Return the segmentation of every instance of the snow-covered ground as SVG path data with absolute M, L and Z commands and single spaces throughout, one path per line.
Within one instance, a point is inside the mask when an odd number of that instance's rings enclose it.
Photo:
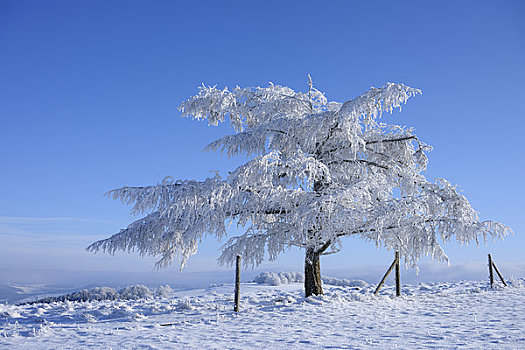
M 13 349 L 199 349 L 206 348 L 233 349 L 256 348 L 274 349 L 287 348 L 381 348 L 417 349 L 422 348 L 525 349 L 525 279 L 514 281 L 509 288 L 488 289 L 487 282 L 472 282 L 434 283 L 403 286 L 403 297 L 394 297 L 393 286 L 385 286 L 378 296 L 373 295 L 374 285 L 352 281 L 338 286 L 325 284 L 325 296 L 304 298 L 302 284 L 294 282 L 276 285 L 243 283 L 241 291 L 241 311 L 237 314 L 233 312 L 233 285 L 229 284 L 185 291 L 175 291 L 165 288 L 142 299 L 75 302 L 67 301 L 16 306 L 5 304 L 0 305 L 0 348 Z

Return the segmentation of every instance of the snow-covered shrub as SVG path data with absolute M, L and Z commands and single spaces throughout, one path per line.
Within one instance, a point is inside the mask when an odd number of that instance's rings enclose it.
M 33 302 L 23 303 L 27 304 L 61 302 L 73 301 L 78 302 L 90 301 L 113 300 L 121 299 L 125 300 L 134 299 L 143 299 L 152 298 L 153 295 L 149 288 L 140 284 L 128 286 L 119 290 L 118 293 L 115 289 L 108 287 L 97 287 L 90 289 L 85 289 L 72 293 L 59 296 L 50 297 L 46 297 Z M 163 293 L 162 295 L 167 295 L 172 292 L 171 288 L 168 285 L 163 287 L 159 287 L 156 294 Z
M 281 284 L 296 283 L 302 283 L 304 280 L 303 274 L 299 272 L 282 272 L 278 273 L 270 272 L 263 272 L 254 277 L 254 282 L 261 284 L 266 284 L 270 285 L 277 286 Z
M 30 303 L 47 303 L 69 301 L 76 301 L 80 302 L 89 301 L 110 300 L 114 300 L 119 298 L 119 294 L 113 288 L 105 287 L 97 287 L 90 289 L 84 289 L 77 292 L 72 293 L 54 297 L 46 297 Z
M 332 277 L 323 277 L 322 280 L 324 284 L 339 286 L 348 287 L 357 287 L 362 288 L 367 286 L 368 284 L 364 281 L 360 280 L 356 280 L 340 279 Z
M 20 313 L 17 311 L 16 311 L 14 307 L 10 305 L 4 305 L 0 304 L 0 317 L 3 318 L 18 318 L 22 317 Z
M 115 289 L 108 287 L 96 287 L 89 290 L 84 290 L 87 299 L 83 299 L 86 300 L 113 300 L 118 298 L 118 294 L 116 293 Z M 75 299 L 69 299 L 67 300 L 75 301 Z M 74 296 L 77 293 L 73 293 Z
M 301 283 L 304 281 L 304 277 L 302 273 L 298 272 L 280 272 L 278 275 L 281 280 L 282 285 L 283 284 L 290 283 Z
M 270 285 L 277 286 L 281 284 L 281 280 L 279 276 L 275 273 L 271 272 L 263 272 L 259 274 L 254 278 L 254 282 L 255 282 L 259 284 L 266 284 Z
M 177 305 L 177 309 L 182 310 L 190 310 L 193 308 L 191 304 L 190 300 L 188 297 L 184 297 L 182 300 L 181 299 Z
M 143 299 L 150 298 L 152 297 L 152 293 L 149 288 L 143 285 L 139 284 L 131 286 L 129 286 L 119 290 L 119 298 L 122 299 Z
M 302 283 L 304 280 L 304 275 L 299 272 L 282 272 L 278 273 L 268 272 L 263 272 L 254 277 L 254 282 L 261 284 L 266 284 L 270 285 L 277 286 L 281 284 L 296 283 Z M 356 280 L 340 279 L 332 277 L 325 277 L 321 279 L 324 284 L 347 287 L 356 287 L 363 288 L 369 285 L 364 281 L 360 280 Z
M 173 294 L 173 292 L 172 288 L 168 285 L 164 285 L 166 286 L 159 286 L 156 291 L 155 296 L 163 298 L 165 298 L 169 297 L 172 292 Z

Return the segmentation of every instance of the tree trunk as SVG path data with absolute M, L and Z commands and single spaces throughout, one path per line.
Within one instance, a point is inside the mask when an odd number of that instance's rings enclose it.
M 321 277 L 320 262 L 320 251 L 316 251 L 312 248 L 308 248 L 306 252 L 305 261 L 305 277 L 304 281 L 305 291 L 305 297 L 308 297 L 312 295 L 321 295 L 325 293 L 323 293 Z

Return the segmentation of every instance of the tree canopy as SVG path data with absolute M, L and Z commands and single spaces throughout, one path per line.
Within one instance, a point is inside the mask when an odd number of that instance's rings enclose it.
M 109 238 L 94 243 L 86 249 L 95 252 L 99 250 L 111 253 L 121 250 L 160 257 L 156 267 L 165 267 L 176 257 L 180 258 L 182 268 L 190 256 L 196 252 L 199 243 L 207 234 L 220 239 L 228 236 L 228 225 L 233 222 L 245 228 L 242 234 L 228 238 L 217 261 L 222 264 L 232 264 L 239 253 L 246 265 L 257 266 L 266 258 L 273 260 L 288 247 L 296 246 L 319 255 L 338 252 L 342 247 L 341 237 L 356 235 L 379 246 L 398 251 L 413 267 L 422 256 L 430 255 L 435 260 L 448 260 L 440 244 L 454 238 L 460 243 L 504 236 L 512 231 L 505 225 L 492 221 L 480 221 L 477 213 L 453 185 L 442 178 L 430 183 L 424 176 L 431 147 L 420 140 L 411 128 L 383 123 L 383 114 L 393 112 L 422 91 L 400 84 L 388 83 L 380 88 L 372 88 L 361 96 L 343 103 L 328 101 L 323 93 L 314 88 L 310 80 L 308 92 L 297 92 L 287 87 L 271 84 L 266 87 L 224 89 L 202 86 L 196 95 L 183 102 L 180 108 L 183 116 L 206 121 L 212 126 L 227 121 L 233 127 L 234 133 L 209 144 L 206 150 L 223 152 L 230 156 L 245 153 L 251 159 L 224 177 L 218 174 L 203 181 L 165 179 L 156 185 L 141 187 L 124 187 L 107 192 L 111 197 L 132 205 L 132 213 L 146 215 Z

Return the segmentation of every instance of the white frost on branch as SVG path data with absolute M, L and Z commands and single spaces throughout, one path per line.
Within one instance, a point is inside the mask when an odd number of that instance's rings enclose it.
M 197 252 L 198 245 L 206 234 L 220 239 L 227 235 L 227 226 L 233 222 L 246 229 L 243 234 L 231 238 L 223 245 L 219 263 L 232 264 L 237 254 L 241 254 L 246 265 L 257 266 L 267 257 L 272 261 L 288 247 L 296 246 L 328 254 L 338 252 L 342 247 L 341 237 L 356 235 L 377 245 L 399 251 L 409 265 L 414 266 L 421 257 L 428 255 L 437 260 L 448 260 L 441 245 L 454 237 L 461 244 L 505 236 L 513 232 L 506 225 L 491 221 L 480 222 L 477 214 L 466 199 L 447 181 L 428 182 L 424 176 L 428 160 L 426 154 L 432 148 L 419 140 L 412 129 L 380 122 L 382 113 L 400 109 L 407 100 L 421 92 L 401 84 L 386 83 L 382 88 L 373 88 L 359 97 L 344 103 L 328 102 L 323 94 L 311 86 L 307 93 L 296 92 L 289 88 L 271 84 L 267 87 L 224 89 L 202 86 L 197 94 L 183 103 L 180 108 L 184 116 L 207 120 L 210 125 L 228 121 L 236 132 L 212 143 L 206 149 L 225 151 L 228 156 L 246 154 L 254 158 L 232 172 L 224 179 L 217 175 L 204 181 L 176 181 L 169 176 L 155 186 L 124 187 L 108 192 L 108 196 L 132 205 L 132 214 L 148 214 L 111 237 L 94 243 L 86 249 L 94 252 L 137 251 L 141 254 L 160 257 L 156 267 L 165 267 L 175 258 L 180 258 L 182 268 L 189 257 Z

